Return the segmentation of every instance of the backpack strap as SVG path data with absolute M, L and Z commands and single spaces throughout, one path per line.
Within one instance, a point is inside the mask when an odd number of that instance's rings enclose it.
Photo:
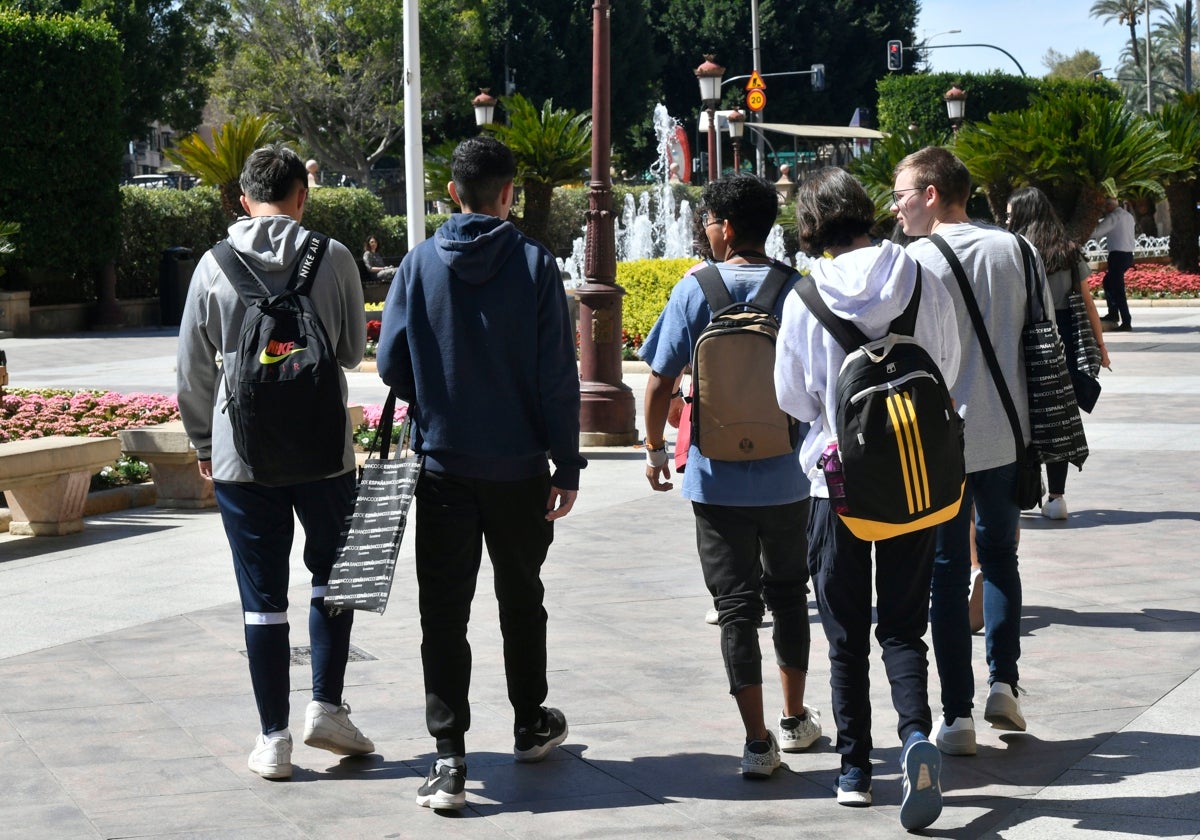
M 965 269 L 946 241 L 939 234 L 930 234 L 927 238 L 939 249 L 956 277 L 965 306 L 973 324 L 977 338 L 1006 413 L 1013 433 L 1018 463 L 1025 463 L 1025 448 L 1018 415 L 1010 392 L 1004 379 L 989 335 L 976 299 L 965 273 Z
M 749 303 L 766 311 L 773 313 L 784 288 L 795 272 L 791 269 L 772 263 L 767 275 L 756 292 L 750 300 Z
M 815 280 L 811 274 L 802 277 L 795 287 L 795 291 L 810 311 L 838 343 L 848 355 L 853 352 L 869 340 L 855 324 L 834 314 L 820 296 Z
M 693 274 L 699 284 L 701 289 L 712 312 L 716 313 L 734 304 L 733 300 L 718 268 L 711 262 L 707 262 L 704 266 Z
M 212 249 L 213 256 L 245 306 L 249 307 L 263 300 L 275 297 L 259 276 L 226 238 L 217 243 Z M 284 291 L 280 296 L 293 293 L 308 295 L 318 269 L 328 245 L 328 237 L 309 231 Z
M 915 283 L 910 300 L 905 309 L 889 326 L 889 332 L 910 337 L 915 337 L 916 319 L 921 296 L 922 268 L 918 262 Z

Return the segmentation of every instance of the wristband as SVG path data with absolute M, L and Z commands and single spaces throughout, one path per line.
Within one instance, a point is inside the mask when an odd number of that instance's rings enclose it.
M 646 459 L 649 466 L 656 469 L 665 466 L 668 460 L 668 455 L 666 451 L 665 442 L 663 448 L 655 449 L 646 448 Z

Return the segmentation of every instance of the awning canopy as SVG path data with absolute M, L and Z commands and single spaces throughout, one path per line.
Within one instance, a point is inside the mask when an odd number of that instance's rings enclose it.
M 855 139 L 880 139 L 885 136 L 882 132 L 872 129 L 849 126 L 832 126 L 788 124 L 764 122 L 758 123 L 748 119 L 745 124 L 747 128 L 775 132 L 800 138 L 833 140 L 840 139 L 846 140 Z

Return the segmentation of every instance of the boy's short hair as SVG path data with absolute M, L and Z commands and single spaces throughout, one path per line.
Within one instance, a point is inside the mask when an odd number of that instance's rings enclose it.
M 736 173 L 711 182 L 704 188 L 701 199 L 701 205 L 712 217 L 730 221 L 738 237 L 744 241 L 761 243 L 765 242 L 777 220 L 779 209 L 779 198 L 773 183 L 756 175 L 748 173 Z
M 262 203 L 276 203 L 290 196 L 297 186 L 307 187 L 308 175 L 304 164 L 295 152 L 284 144 L 274 143 L 255 150 L 246 161 L 239 180 L 242 190 L 249 199 Z
M 495 206 L 503 187 L 514 180 L 516 172 L 515 160 L 510 148 L 494 138 L 484 135 L 467 139 L 457 145 L 452 156 L 452 177 L 461 203 L 472 210 Z
M 796 190 L 796 208 L 797 230 L 801 248 L 808 254 L 818 256 L 833 247 L 848 246 L 860 237 L 869 233 L 875 223 L 876 207 L 860 183 L 846 171 L 837 167 L 827 167 L 810 174 Z
M 969 197 L 971 187 L 969 171 L 963 162 L 945 148 L 929 146 L 912 153 L 901 160 L 894 169 L 896 175 L 905 170 L 912 170 L 916 186 L 923 187 L 931 185 L 936 187 L 940 197 L 948 204 L 965 206 Z

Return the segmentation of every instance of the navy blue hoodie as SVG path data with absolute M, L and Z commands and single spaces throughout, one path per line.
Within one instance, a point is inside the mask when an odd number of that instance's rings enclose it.
M 379 375 L 411 408 L 416 432 L 414 449 L 426 456 L 426 468 L 459 476 L 501 481 L 522 480 L 547 472 L 547 451 L 555 463 L 553 486 L 563 490 L 578 490 L 579 471 L 587 465 L 579 453 L 580 388 L 575 353 L 575 336 L 559 271 L 551 253 L 507 222 L 487 214 L 457 213 L 406 256 L 394 278 L 386 300 L 377 355 Z

